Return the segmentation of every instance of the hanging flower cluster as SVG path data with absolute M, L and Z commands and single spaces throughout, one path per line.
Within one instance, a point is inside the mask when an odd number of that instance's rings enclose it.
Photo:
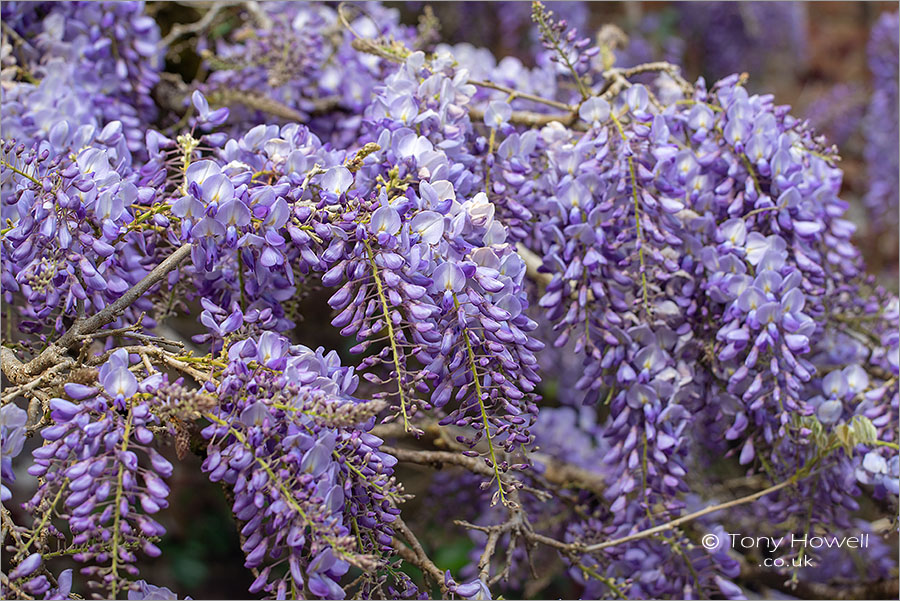
M 855 527 L 875 534 L 877 507 L 897 507 L 900 460 L 897 437 L 900 303 L 865 270 L 847 217 L 836 150 L 770 95 L 750 94 L 744 75 L 689 83 L 671 63 L 617 67 L 606 50 L 538 2 L 533 6 L 535 67 L 467 46 L 433 45 L 427 26 L 406 27 L 384 6 L 271 3 L 211 8 L 191 38 L 210 75 L 159 101 L 165 42 L 140 3 L 3 4 L 2 195 L 3 372 L 10 384 L 1 413 L 5 598 L 69 598 L 74 575 L 53 560 L 71 556 L 95 597 L 155 598 L 176 593 L 139 579 L 140 558 L 160 556 L 176 467 L 164 455 L 198 453 L 209 485 L 224 490 L 253 582 L 247 593 L 272 598 L 486 598 L 538 593 L 535 563 L 555 567 L 582 597 L 644 598 L 743 597 L 751 554 L 699 542 L 704 532 L 843 537 Z M 450 572 L 434 562 L 413 530 L 432 516 L 442 532 L 472 535 L 471 564 Z M 316 297 L 328 328 L 347 342 L 347 355 L 296 339 L 295 328 Z M 400 462 L 442 469 L 422 491 L 423 511 L 408 511 Z M 890 548 L 868 548 L 866 582 L 887 579 Z M 855 566 L 851 556 L 808 549 L 843 577 Z M 208 30 L 220 9 L 243 24 L 215 37 Z M 794 576 L 828 583 L 831 575 L 796 569 Z

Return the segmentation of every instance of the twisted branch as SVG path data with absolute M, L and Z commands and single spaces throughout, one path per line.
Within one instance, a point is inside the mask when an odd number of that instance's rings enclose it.
M 13 383 L 22 384 L 29 382 L 30 378 L 41 373 L 64 360 L 63 354 L 78 344 L 81 336 L 95 332 L 104 326 L 114 321 L 151 288 L 166 277 L 168 273 L 174 270 L 191 252 L 191 243 L 185 243 L 153 269 L 141 280 L 115 301 L 93 315 L 76 321 L 57 341 L 52 343 L 36 357 L 24 364 L 17 358 L 11 349 L 4 347 L 0 348 L 0 364 L 3 372 Z

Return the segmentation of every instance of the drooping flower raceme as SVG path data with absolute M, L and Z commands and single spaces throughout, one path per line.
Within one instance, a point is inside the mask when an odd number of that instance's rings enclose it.
M 867 113 L 865 126 L 867 137 L 865 155 L 868 166 L 869 187 L 865 199 L 873 223 L 897 223 L 899 209 L 897 172 L 900 167 L 900 158 L 895 141 L 900 131 L 894 109 L 898 102 L 898 78 L 897 71 L 900 42 L 898 35 L 899 12 L 883 14 L 872 28 L 868 48 L 868 57 L 872 78 L 873 91 Z
M 4 304 L 2 443 L 3 503 L 24 503 L 30 519 L 4 511 L 5 550 L 10 558 L 2 595 L 65 598 L 82 586 L 57 558 L 71 555 L 97 597 L 176 597 L 176 592 L 138 580 L 139 558 L 160 556 L 174 471 L 161 446 L 171 439 L 176 457 L 199 454 L 206 479 L 225 491 L 255 595 L 277 598 L 383 598 L 516 596 L 538 585 L 545 594 L 642 598 L 743 597 L 742 564 L 756 560 L 750 551 L 698 545 L 702 531 L 839 536 L 864 518 L 869 532 L 898 495 L 898 300 L 864 270 L 840 193 L 842 175 L 832 148 L 770 95 L 751 94 L 740 75 L 689 83 L 667 64 L 623 70 L 574 23 L 535 6 L 535 60 L 497 59 L 486 49 L 434 44 L 429 18 L 414 30 L 387 7 L 284 2 L 211 9 L 183 40 L 212 72 L 185 88 L 170 78 L 151 95 L 161 64 L 157 23 L 133 4 L 3 5 L 2 277 Z M 468 564 L 447 572 L 427 554 L 457 534 L 471 539 Z M 347 341 L 345 357 L 302 339 L 302 323 L 318 319 Z M 419 466 L 426 502 L 407 510 L 400 462 Z M 865 581 L 884 579 L 885 550 L 860 550 L 873 560 Z M 850 559 L 836 557 L 835 575 L 855 573 Z M 728 509 L 700 516 L 690 514 L 729 499 Z M 800 570 L 797 577 L 830 582 L 821 572 Z M 43 444 L 21 454 L 30 432 Z
M 152 447 L 154 434 L 151 429 L 158 421 L 145 397 L 163 380 L 158 374 L 139 382 L 129 369 L 130 361 L 127 351 L 119 349 L 100 368 L 98 386 L 71 383 L 64 386 L 67 399 L 57 398 L 49 401 L 55 425 L 41 431 L 45 444 L 33 451 L 34 465 L 28 470 L 30 475 L 42 478 L 42 484 L 25 507 L 35 515 L 35 521 L 64 543 L 68 540 L 80 550 L 72 556 L 77 561 L 89 564 L 80 571 L 97 584 L 115 593 L 131 587 L 126 575 L 137 575 L 137 551 L 156 558 L 161 552 L 155 543 L 166 531 L 152 516 L 168 505 L 169 486 L 164 482 L 172 473 L 174 467 Z M 55 514 L 66 519 L 69 533 L 58 530 L 47 521 Z
M 225 482 L 234 492 L 233 512 L 242 525 L 242 548 L 246 554 L 245 566 L 259 573 L 249 592 L 264 591 L 279 598 L 306 588 L 318 598 L 344 598 L 339 582 L 351 565 L 371 571 L 376 557 L 390 552 L 391 524 L 399 512 L 395 505 L 402 493 L 391 474 L 397 459 L 378 451 L 381 440 L 367 432 L 382 404 L 376 401 L 362 402 L 350 397 L 358 382 L 353 372 L 304 347 L 290 347 L 288 341 L 269 331 L 256 340 L 249 339 L 233 344 L 228 350 L 229 362 L 217 391 L 219 405 L 208 417 L 212 423 L 202 433 L 210 442 L 203 468 L 211 480 Z M 362 525 L 375 534 L 368 546 L 359 549 L 353 533 Z
M 27 413 L 14 404 L 6 404 L 0 411 L 0 449 L 2 449 L 2 480 L 11 483 L 15 481 L 15 473 L 12 467 L 12 459 L 21 453 L 25 440 L 25 427 L 27 420 Z M 12 495 L 6 484 L 2 484 L 2 502 L 8 501 Z

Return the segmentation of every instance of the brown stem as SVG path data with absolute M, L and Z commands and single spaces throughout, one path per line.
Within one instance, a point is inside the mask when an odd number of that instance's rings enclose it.
M 29 377 L 41 373 L 63 360 L 63 353 L 79 344 L 79 336 L 94 332 L 115 320 L 152 287 L 162 280 L 184 260 L 191 253 L 191 243 L 185 243 L 171 254 L 142 279 L 119 298 L 92 316 L 77 321 L 56 342 L 52 343 L 36 357 L 23 365 L 11 350 L 4 347 L 0 351 L 0 359 L 3 373 L 14 383 L 26 383 Z
M 410 544 L 409 549 L 401 543 L 396 544 L 396 538 L 394 546 L 405 560 L 409 561 L 421 569 L 424 574 L 440 587 L 443 597 L 446 598 L 449 592 L 444 582 L 444 574 L 427 555 L 417 537 L 405 523 L 402 518 L 398 516 L 392 525 L 404 538 Z M 400 549 L 405 549 L 410 552 L 405 553 Z
M 694 520 L 705 515 L 750 502 L 797 483 L 794 479 L 790 479 L 753 494 L 727 502 L 707 507 L 703 509 L 670 521 L 655 527 L 651 528 L 620 538 L 584 547 L 585 552 L 593 552 L 641 539 L 672 529 L 680 525 Z
M 578 116 L 577 112 L 573 112 L 562 114 L 546 114 L 527 111 L 513 111 L 510 117 L 510 122 L 514 124 L 530 127 L 542 127 L 552 122 L 557 121 L 574 129 L 581 130 L 585 129 L 584 124 L 577 123 Z M 470 118 L 475 121 L 481 121 L 484 117 L 484 109 L 474 108 L 469 108 Z
M 565 103 L 518 91 L 512 88 L 492 82 L 484 80 L 476 80 L 470 79 L 467 83 L 480 87 L 497 90 L 518 98 L 542 104 L 568 112 L 577 112 L 577 108 Z

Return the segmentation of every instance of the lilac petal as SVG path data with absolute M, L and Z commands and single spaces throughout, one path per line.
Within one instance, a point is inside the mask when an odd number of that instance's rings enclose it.
M 235 186 L 229 178 L 223 174 L 219 174 L 209 177 L 201 186 L 202 199 L 210 203 L 223 204 L 234 199 Z
M 301 470 L 310 473 L 313 477 L 317 477 L 331 464 L 331 451 L 323 444 L 318 443 L 304 454 L 301 464 Z
M 72 585 L 72 578 L 73 570 L 70 568 L 61 572 L 57 580 L 58 585 L 57 596 L 64 599 L 68 598 L 70 594 Z
M 466 281 L 465 275 L 460 267 L 453 263 L 445 262 L 438 266 L 432 275 L 433 283 L 432 288 L 432 292 L 437 292 L 450 291 L 457 293 L 461 291 L 465 285 Z
M 64 390 L 69 397 L 75 400 L 82 400 L 96 396 L 98 389 L 94 387 L 84 385 L 76 383 L 66 383 L 64 386 Z
M 382 206 L 375 210 L 372 216 L 369 226 L 372 233 L 375 234 L 385 233 L 389 235 L 393 235 L 400 231 L 401 223 L 401 219 L 399 214 L 394 208 L 387 206 Z
M 579 109 L 579 117 L 583 120 L 589 123 L 596 124 L 604 123 L 609 118 L 610 112 L 610 104 L 605 100 L 598 97 L 592 97 L 583 103 Z
M 143 477 L 148 491 L 155 497 L 162 499 L 166 498 L 169 493 L 169 488 L 162 479 L 152 474 L 148 473 Z
M 56 398 L 50 400 L 51 416 L 56 422 L 65 422 L 70 420 L 80 412 L 80 408 L 75 404 L 65 400 Z
M 484 123 L 491 128 L 498 128 L 510 120 L 512 113 L 512 109 L 508 103 L 501 101 L 491 101 L 487 109 L 484 114 Z
M 865 455 L 862 467 L 867 471 L 874 474 L 886 474 L 888 470 L 886 460 L 878 453 L 874 451 L 870 451 Z
M 185 174 L 185 180 L 188 184 L 195 183 L 200 187 L 209 178 L 215 175 L 221 174 L 221 170 L 217 164 L 211 160 L 205 159 L 192 163 L 188 168 Z
M 843 398 L 846 393 L 848 388 L 845 376 L 841 370 L 832 370 L 823 380 L 822 384 L 825 395 L 831 398 Z
M 816 414 L 820 422 L 827 425 L 836 423 L 840 418 L 843 411 L 843 404 L 838 400 L 830 400 L 822 403 L 817 409 Z
M 750 437 L 745 443 L 742 448 L 740 455 L 739 460 L 740 465 L 745 465 L 751 462 L 755 456 L 755 451 L 752 437 L 751 439 Z
M 207 100 L 203 94 L 199 90 L 195 90 L 191 97 L 193 106 L 194 106 L 202 120 L 206 120 L 209 112 L 209 105 Z
M 442 238 L 444 230 L 444 217 L 438 213 L 433 211 L 422 211 L 416 215 L 410 222 L 410 227 L 411 231 L 418 233 L 424 242 L 431 245 L 437 244 Z
M 323 599 L 341 600 L 345 598 L 346 594 L 344 590 L 333 580 L 325 576 L 317 574 L 311 574 L 308 583 L 309 590 L 316 596 Z
M 339 195 L 348 190 L 353 181 L 353 177 L 351 173 L 346 167 L 340 166 L 336 166 L 328 170 L 324 175 L 322 179 L 322 187 L 327 191 Z
M 821 232 L 823 227 L 822 222 L 800 221 L 794 221 L 794 231 L 801 236 L 812 236 Z
M 137 392 L 138 386 L 136 377 L 126 367 L 119 367 L 112 370 L 105 375 L 101 383 L 108 394 L 113 397 L 129 398 Z
M 744 594 L 741 588 L 728 580 L 719 575 L 715 575 L 715 581 L 719 589 L 726 599 L 735 599 L 744 598 Z
M 248 225 L 251 221 L 251 214 L 248 208 L 241 200 L 236 199 L 232 199 L 221 205 L 216 215 L 216 220 L 226 226 L 242 227 Z
M 42 558 L 40 553 L 34 553 L 30 555 L 13 569 L 8 576 L 10 580 L 14 580 L 28 576 L 37 570 L 40 566 L 42 562 Z
M 785 342 L 790 350 L 796 352 L 809 352 L 809 341 L 807 336 L 794 334 L 787 334 L 785 337 Z

